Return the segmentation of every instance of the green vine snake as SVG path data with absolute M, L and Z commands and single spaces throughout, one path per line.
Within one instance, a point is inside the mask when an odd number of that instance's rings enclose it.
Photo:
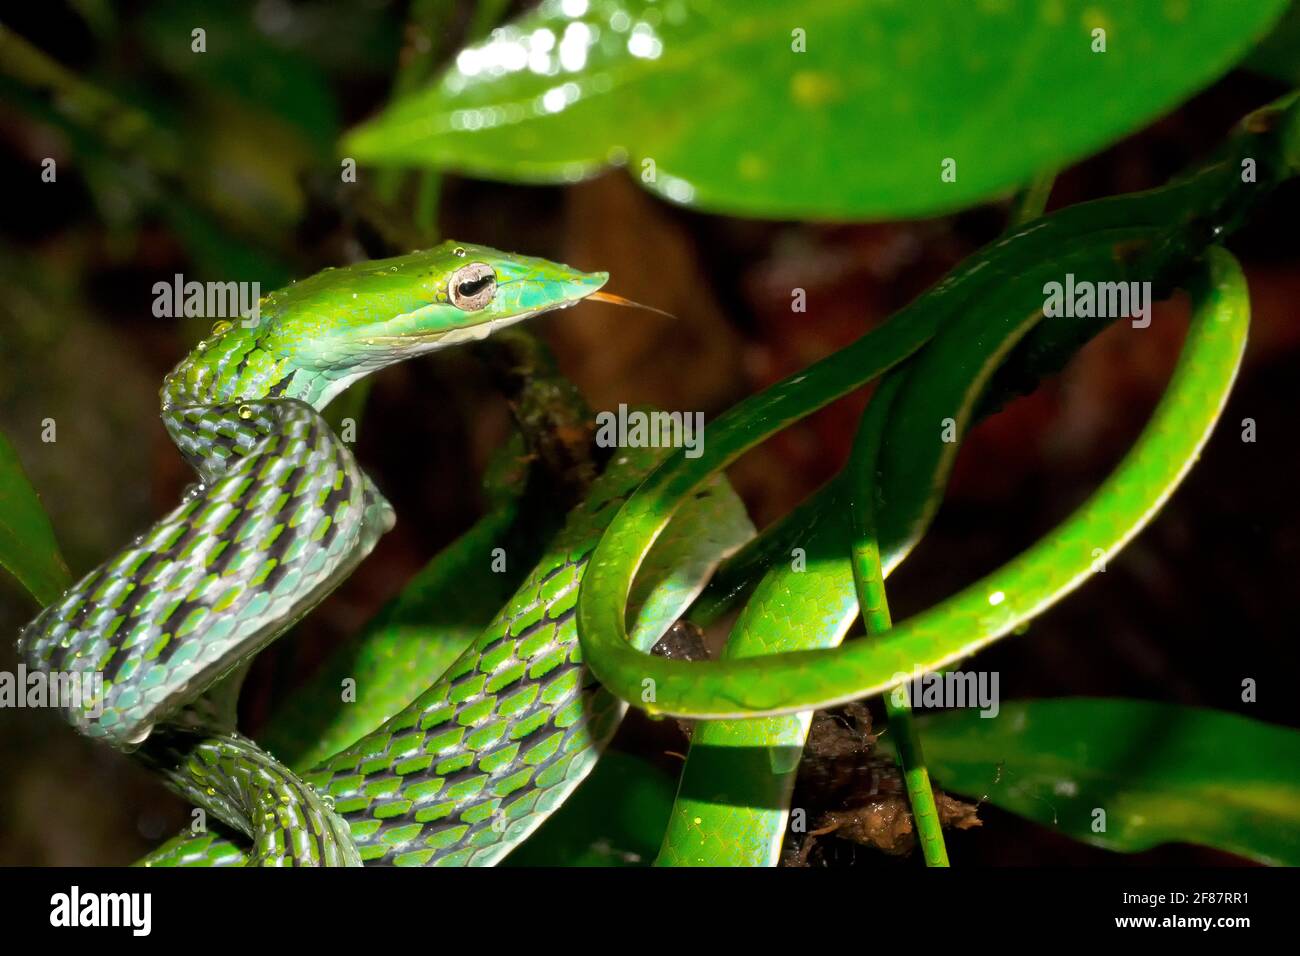
M 179 793 L 246 837 L 247 843 L 184 834 L 150 857 L 151 864 L 201 863 L 454 865 L 495 863 L 520 842 L 583 780 L 630 702 L 651 712 L 713 719 L 698 732 L 661 862 L 773 861 L 809 710 L 885 691 L 918 667 L 932 670 L 972 653 L 1037 613 L 1086 579 L 1098 554 L 1114 554 L 1151 518 L 1194 461 L 1225 402 L 1243 351 L 1248 312 L 1244 284 L 1232 258 L 1214 244 L 1262 194 L 1300 167 L 1294 99 L 1254 114 L 1218 158 L 1163 189 L 1075 206 L 1025 225 L 970 259 L 930 292 L 855 344 L 741 404 L 709 426 L 700 459 L 620 449 L 517 594 L 448 669 L 411 702 L 393 702 L 382 725 L 300 776 L 235 730 L 234 703 L 249 660 L 347 577 L 394 521 L 393 510 L 319 412 L 351 382 L 389 365 L 596 295 L 607 276 L 464 243 L 324 272 L 266 297 L 255 323 L 220 323 L 163 382 L 162 415 L 170 436 L 200 477 L 174 511 L 70 589 L 23 630 L 19 649 L 32 668 L 104 674 L 103 700 L 65 713 L 77 730 L 141 757 Z M 905 557 L 924 531 L 940 498 L 957 443 L 938 440 L 939 422 L 951 418 L 961 430 L 1023 384 L 1005 371 L 1044 375 L 1101 325 L 1066 328 L 1042 320 L 1042 285 L 1070 271 L 1098 281 L 1153 280 L 1163 292 L 1186 283 L 1196 302 L 1180 363 L 1142 438 L 1094 497 L 1030 551 L 934 608 L 870 638 L 840 644 L 875 585 Z M 852 467 L 804 509 L 739 550 L 696 605 L 706 617 L 749 597 L 725 661 L 687 662 L 648 656 L 650 646 L 701 591 L 717 562 L 750 535 L 746 519 L 720 470 L 775 430 L 888 371 Z M 767 764 L 719 783 L 717 748 L 738 743 Z M 1258 160 L 1261 181 L 1244 191 L 1237 171 L 1243 155 Z M 819 559 L 797 574 L 786 557 L 795 541 Z M 890 623 L 874 603 L 867 624 L 873 634 Z

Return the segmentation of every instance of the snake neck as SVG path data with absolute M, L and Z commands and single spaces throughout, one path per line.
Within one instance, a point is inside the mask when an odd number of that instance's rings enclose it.
M 253 450 L 274 428 L 270 407 L 280 401 L 297 400 L 319 412 L 344 388 L 373 369 L 365 365 L 324 369 L 300 367 L 270 341 L 264 328 L 249 328 L 222 321 L 165 377 L 160 393 L 161 417 L 173 443 L 206 483 L 226 473 L 236 460 Z
M 303 401 L 319 411 L 350 384 L 392 360 L 389 355 L 355 356 L 355 361 L 334 366 L 303 366 L 263 326 L 245 327 L 222 321 L 216 324 L 211 334 L 196 345 L 165 378 L 160 393 L 161 406 L 164 416 L 169 410 L 186 407 L 223 405 L 282 398 Z

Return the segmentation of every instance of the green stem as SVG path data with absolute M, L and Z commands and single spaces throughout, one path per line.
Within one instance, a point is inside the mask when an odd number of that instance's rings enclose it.
M 876 497 L 879 492 L 877 466 L 884 427 L 903 379 L 900 374 L 888 374 L 879 386 L 861 423 L 849 464 L 850 504 L 853 539 L 851 551 L 853 578 L 867 639 L 880 638 L 892 629 L 876 526 Z M 884 695 L 889 730 L 893 735 L 926 865 L 933 867 L 947 867 L 949 863 L 940 820 L 920 740 L 904 685 Z
M 1038 174 L 1013 198 L 1007 230 L 1010 231 L 1034 219 L 1038 218 L 1043 214 L 1055 181 L 1055 172 L 1047 171 Z
M 427 244 L 437 243 L 437 214 L 441 191 L 442 177 L 436 170 L 422 170 L 417 177 L 416 201 L 413 216 L 415 227 L 427 237 Z
M 439 62 L 441 52 L 437 40 L 446 34 L 449 23 L 450 6 L 438 0 L 415 0 L 411 7 L 390 99 L 395 102 L 414 92 L 429 80 Z M 381 167 L 375 171 L 375 192 L 385 204 L 394 204 L 397 200 L 406 171 L 401 167 Z M 419 206 L 413 218 L 422 230 L 433 217 L 426 213 L 424 203 L 429 192 L 429 183 L 433 183 L 432 195 L 436 206 L 439 173 L 427 169 L 416 176 Z M 430 235 L 430 245 L 437 239 Z
M 889 732 L 893 735 L 926 865 L 934 867 L 948 867 L 949 863 L 940 819 L 920 740 L 905 687 L 899 687 L 884 696 Z M 877 543 L 873 540 L 854 543 L 853 554 L 855 566 L 864 572 L 859 578 L 864 586 L 859 592 L 862 603 L 863 620 L 868 638 L 883 636 L 891 629 L 892 623 L 880 568 L 880 557 Z
M 904 684 L 885 695 L 885 707 L 912 809 L 916 828 L 927 866 L 948 867 L 949 861 L 937 808 L 919 734 L 916 727 L 907 690 Z M 870 604 L 863 603 L 863 620 L 868 636 L 878 636 L 890 630 L 892 625 L 882 578 L 879 574 L 880 562 L 879 552 L 874 538 L 854 544 L 854 563 L 864 569 L 858 579 L 873 586 L 867 596 Z M 1008 228 L 1013 229 L 1043 215 L 1056 176 L 1050 172 L 1037 175 L 1018 195 L 1013 203 Z M 873 568 L 876 572 L 873 580 L 868 578 Z

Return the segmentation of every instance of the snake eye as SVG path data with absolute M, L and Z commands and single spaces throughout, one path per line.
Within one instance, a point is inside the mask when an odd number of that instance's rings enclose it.
M 451 302 L 458 308 L 464 311 L 477 311 L 488 305 L 493 299 L 496 289 L 496 275 L 491 266 L 481 262 L 474 262 L 464 266 L 453 273 L 449 281 L 448 290 Z

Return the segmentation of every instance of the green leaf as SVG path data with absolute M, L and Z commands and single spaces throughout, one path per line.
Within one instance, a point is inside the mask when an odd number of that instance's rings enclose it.
M 344 138 L 344 153 L 368 164 L 431 166 L 513 181 L 552 182 L 580 179 L 611 163 L 626 162 L 639 182 L 672 200 L 713 211 L 769 217 L 880 218 L 938 214 L 991 198 L 1028 180 L 1037 171 L 1061 167 L 1144 125 L 1222 74 L 1264 33 L 1286 4 L 1281 0 L 995 0 L 712 0 L 546 0 L 537 11 L 493 33 L 487 42 L 464 50 L 441 77 Z M 945 158 L 956 161 L 956 181 L 940 179 Z M 1094 29 L 1105 29 L 1105 52 L 1093 52 Z
M 974 710 L 953 711 L 923 719 L 919 728 L 935 785 L 974 798 L 986 798 L 995 805 L 1087 843 L 1122 852 L 1140 851 L 1171 841 L 1209 846 L 1268 864 L 1300 866 L 1300 732 L 1226 712 L 1136 700 L 1069 698 L 1006 703 L 995 718 L 984 719 Z M 1105 832 L 1093 832 L 1095 810 L 1105 810 Z
M 51 524 L 12 447 L 4 436 L 0 434 L 0 565 L 9 570 L 43 606 L 58 598 L 71 582 L 71 574 L 59 550 Z

